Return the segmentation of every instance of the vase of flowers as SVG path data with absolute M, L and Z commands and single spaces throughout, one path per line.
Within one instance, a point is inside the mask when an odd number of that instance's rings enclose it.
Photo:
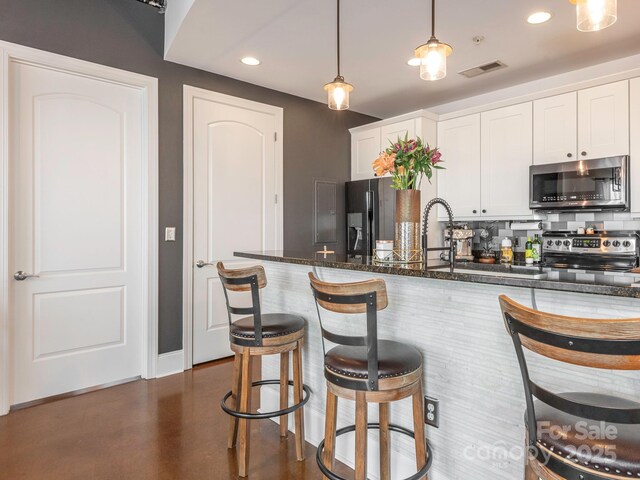
M 406 134 L 404 139 L 398 138 L 396 142 L 391 144 L 373 163 L 373 168 L 376 176 L 392 175 L 392 188 L 396 189 L 394 249 L 399 260 L 406 261 L 419 260 L 421 252 L 420 231 L 420 209 L 421 203 L 420 188 L 424 175 L 430 183 L 434 170 L 441 169 L 441 154 L 437 147 L 432 148 L 419 137 L 410 140 Z

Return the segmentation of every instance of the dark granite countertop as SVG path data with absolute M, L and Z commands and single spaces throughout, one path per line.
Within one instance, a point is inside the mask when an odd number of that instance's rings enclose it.
M 449 271 L 448 264 L 435 261 L 431 262 L 426 270 L 422 264 L 404 265 L 388 265 L 376 263 L 372 257 L 362 256 L 350 256 L 343 254 L 325 254 L 321 252 L 260 251 L 256 252 L 233 252 L 236 257 L 301 265 L 343 269 L 385 274 L 477 283 L 582 293 L 636 298 L 640 298 L 640 275 L 621 272 L 599 272 L 580 270 L 563 270 L 537 266 L 466 263 L 457 262 L 453 272 Z

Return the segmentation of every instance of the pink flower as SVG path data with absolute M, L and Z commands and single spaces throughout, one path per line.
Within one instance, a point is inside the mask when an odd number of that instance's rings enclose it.
M 441 152 L 438 150 L 436 150 L 433 154 L 431 159 L 433 166 L 441 161 Z

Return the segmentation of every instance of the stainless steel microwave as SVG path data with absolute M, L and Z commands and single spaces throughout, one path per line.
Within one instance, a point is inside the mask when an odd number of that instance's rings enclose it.
M 630 209 L 630 178 L 629 171 L 630 165 L 629 156 L 618 156 L 605 158 L 567 162 L 543 165 L 535 165 L 530 167 L 530 206 L 531 210 L 552 211 L 592 211 L 611 210 L 624 211 Z

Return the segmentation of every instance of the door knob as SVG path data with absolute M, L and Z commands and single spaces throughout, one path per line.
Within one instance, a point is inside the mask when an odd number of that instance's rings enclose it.
M 14 279 L 18 281 L 22 281 L 28 278 L 39 278 L 39 275 L 29 274 L 21 270 L 14 273 Z
M 196 263 L 196 265 L 198 268 L 202 268 L 206 266 L 212 266 L 213 264 L 214 263 L 209 263 L 202 260 L 198 260 Z

